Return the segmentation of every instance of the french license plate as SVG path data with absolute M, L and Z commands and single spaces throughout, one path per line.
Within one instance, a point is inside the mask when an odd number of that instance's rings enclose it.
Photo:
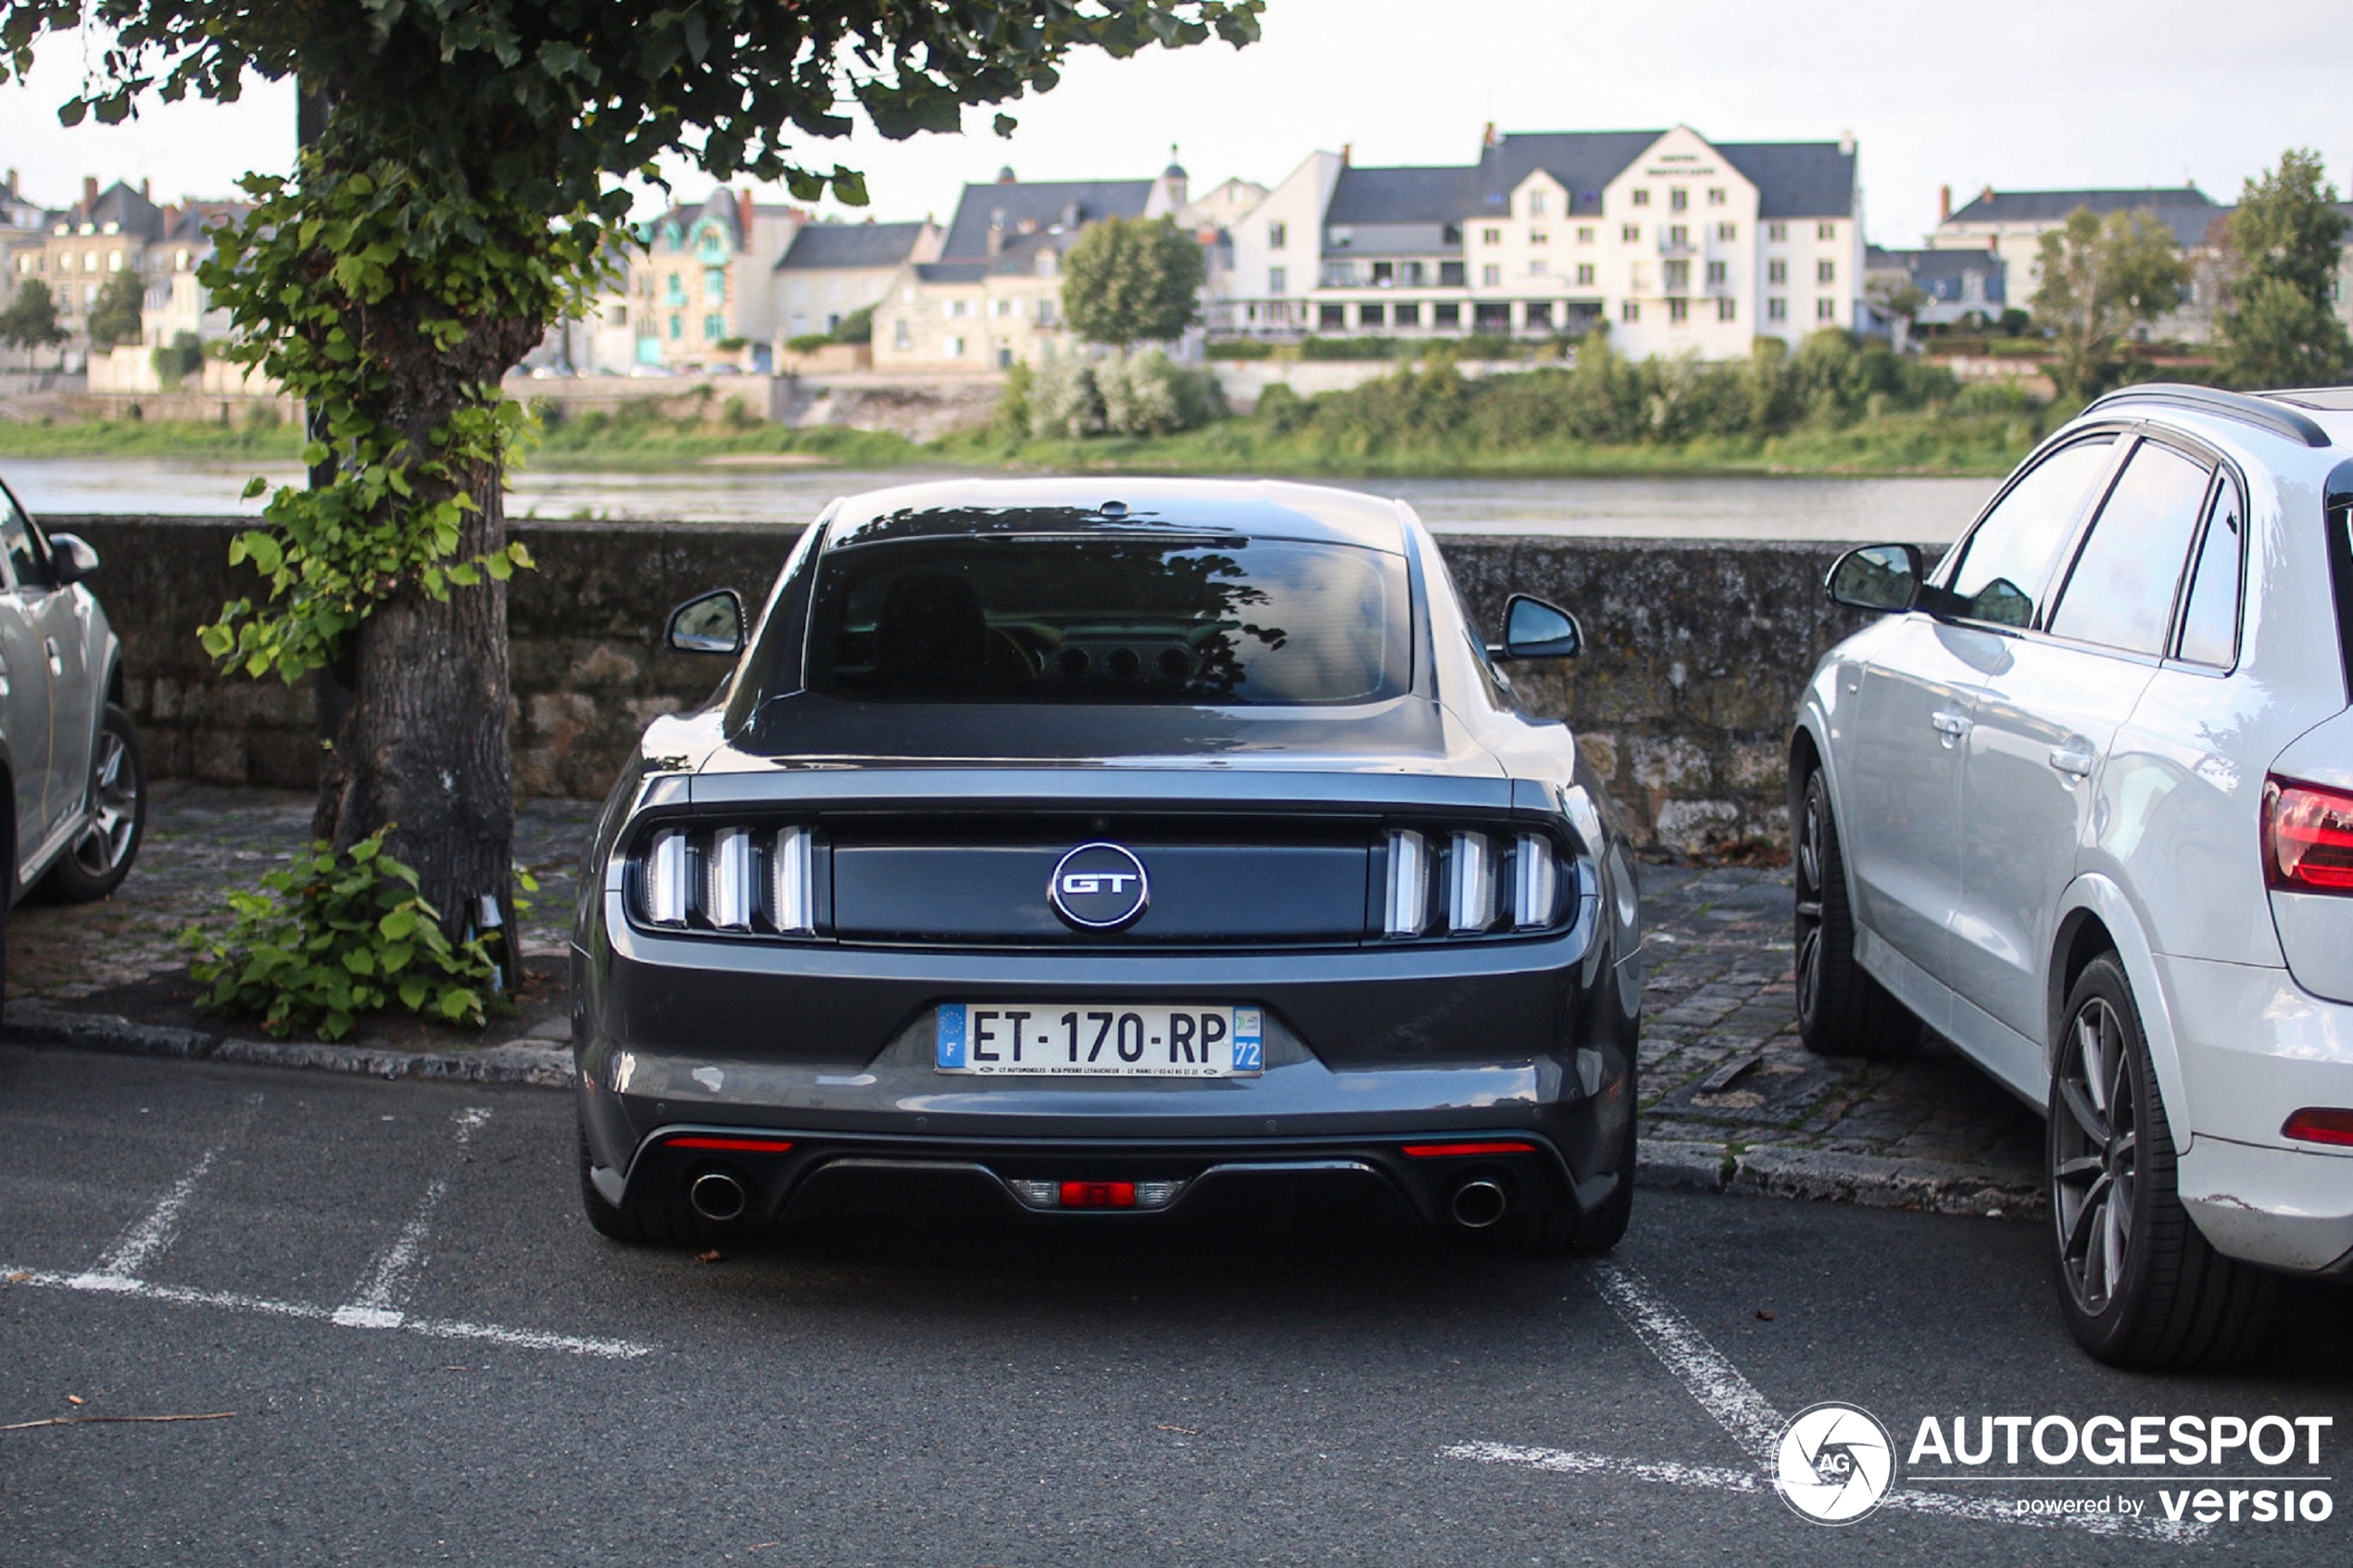
M 988 1075 L 1077 1075 L 1218 1078 L 1254 1075 L 1263 1073 L 1263 1010 L 1247 1007 L 1183 1007 L 1013 1002 L 983 1004 L 947 1003 L 936 1009 L 936 1068 L 942 1073 Z

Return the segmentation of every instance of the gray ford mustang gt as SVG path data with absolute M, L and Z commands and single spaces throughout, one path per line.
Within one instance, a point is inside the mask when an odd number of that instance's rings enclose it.
M 590 847 L 573 947 L 583 1202 L 597 1229 L 622 1241 L 673 1242 L 876 1205 L 927 1213 L 975 1203 L 1065 1225 L 1365 1210 L 1491 1234 L 1534 1251 L 1603 1249 L 1624 1233 L 1633 1185 L 1641 937 L 1631 856 L 1567 727 L 1522 713 L 1495 661 L 1571 656 L 1581 634 L 1564 610 L 1516 595 L 1498 647 L 1482 645 L 1428 531 L 1406 505 L 1301 484 L 1128 480 L 928 483 L 837 501 L 799 537 L 752 632 L 732 591 L 704 595 L 673 612 L 670 646 L 736 659 L 703 710 L 655 720 L 606 805 Z

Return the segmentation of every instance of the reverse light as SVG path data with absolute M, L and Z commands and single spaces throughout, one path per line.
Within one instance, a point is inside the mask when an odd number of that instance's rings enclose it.
M 2293 1112 L 2283 1124 L 2281 1135 L 2296 1140 L 2353 1148 L 2353 1109 L 2333 1108 L 2305 1108 Z
M 1390 937 L 1410 937 L 1421 935 L 1428 924 L 1428 851 L 1425 837 L 1416 831 L 1399 829 L 1389 832 L 1388 877 L 1384 935 Z
M 2265 784 L 2262 820 L 2262 847 L 2267 882 L 2271 888 L 2287 891 L 2329 894 L 2353 894 L 2353 794 L 2273 777 Z
M 1513 890 L 1514 926 L 1520 930 L 1537 929 L 1553 924 L 1557 901 L 1558 868 L 1550 840 L 1540 834 L 1529 834 L 1518 837 L 1514 858 Z
M 706 859 L 704 909 L 711 925 L 720 930 L 750 931 L 759 886 L 754 869 L 753 835 L 749 828 L 730 827 L 713 833 L 711 850 Z
M 1449 905 L 1449 931 L 1455 935 L 1482 932 L 1491 923 L 1494 914 L 1494 867 L 1488 837 L 1480 833 L 1459 832 L 1453 834 Z

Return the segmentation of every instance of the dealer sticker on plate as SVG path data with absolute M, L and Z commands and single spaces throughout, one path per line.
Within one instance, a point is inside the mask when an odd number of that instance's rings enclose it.
M 971 1074 L 1225 1077 L 1257 1075 L 1263 1072 L 1263 1010 L 1246 1007 L 1101 1006 L 1041 1002 L 945 1003 L 936 1010 L 936 1065 L 938 1072 Z

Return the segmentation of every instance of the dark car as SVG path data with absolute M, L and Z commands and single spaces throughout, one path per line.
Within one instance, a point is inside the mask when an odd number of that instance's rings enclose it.
M 738 658 L 704 710 L 655 721 L 605 808 L 591 849 L 573 949 L 583 1199 L 598 1229 L 623 1241 L 681 1241 L 734 1223 L 975 1201 L 1045 1222 L 1114 1223 L 1355 1208 L 1491 1233 L 1535 1250 L 1605 1248 L 1626 1227 L 1634 1172 L 1640 928 L 1631 859 L 1566 725 L 1527 716 L 1491 659 L 1567 657 L 1579 634 L 1566 612 L 1515 596 L 1502 648 L 1481 645 L 1427 530 L 1404 504 L 1290 483 L 1119 480 L 932 483 L 836 502 L 795 546 L 749 637 L 733 593 L 706 595 L 673 615 L 671 646 Z

